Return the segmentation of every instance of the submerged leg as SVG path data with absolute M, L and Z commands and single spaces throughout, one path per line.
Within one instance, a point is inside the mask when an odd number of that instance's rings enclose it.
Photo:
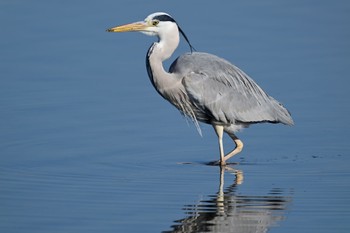
M 220 125 L 213 125 L 215 131 L 218 137 L 219 146 L 220 152 L 220 165 L 224 165 L 226 164 L 225 162 L 225 158 L 223 146 L 223 137 L 224 127 Z
M 235 149 L 231 151 L 231 152 L 224 156 L 224 162 L 228 160 L 228 159 L 241 152 L 243 148 L 243 143 L 236 135 L 232 133 L 228 133 L 228 135 L 232 138 L 236 145 Z

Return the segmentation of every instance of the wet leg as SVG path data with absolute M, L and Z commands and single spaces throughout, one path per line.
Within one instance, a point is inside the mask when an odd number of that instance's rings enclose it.
M 225 158 L 223 146 L 223 137 L 224 127 L 220 125 L 213 125 L 215 131 L 218 137 L 219 146 L 220 152 L 220 165 L 224 165 L 226 164 L 225 162 Z
M 236 135 L 232 133 L 228 133 L 228 134 L 232 139 L 235 143 L 236 145 L 235 149 L 230 152 L 226 155 L 224 157 L 224 162 L 226 161 L 235 155 L 241 152 L 243 148 L 243 143 Z

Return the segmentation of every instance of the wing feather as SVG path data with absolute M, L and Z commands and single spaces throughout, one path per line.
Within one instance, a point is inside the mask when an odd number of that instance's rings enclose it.
M 252 79 L 241 70 L 227 61 L 211 54 L 195 52 L 186 54 L 180 57 L 174 62 L 170 68 L 170 72 L 175 72 L 182 75 L 182 82 L 192 104 L 199 108 L 201 112 L 205 112 L 212 121 L 227 124 L 234 124 L 238 122 L 247 123 L 270 122 L 289 124 L 293 124 L 292 118 L 287 110 L 277 101 L 264 92 Z

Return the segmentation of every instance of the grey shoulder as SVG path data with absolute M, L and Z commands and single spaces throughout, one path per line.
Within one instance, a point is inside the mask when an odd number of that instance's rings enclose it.
M 227 69 L 227 67 L 235 68 L 235 66 L 226 60 L 215 55 L 207 53 L 201 52 L 193 52 L 191 53 L 186 53 L 178 57 L 172 64 L 169 69 L 169 72 L 176 72 L 184 74 L 184 73 L 193 72 L 197 72 L 199 73 L 208 70 L 209 66 L 212 69 L 222 69 L 224 65 Z

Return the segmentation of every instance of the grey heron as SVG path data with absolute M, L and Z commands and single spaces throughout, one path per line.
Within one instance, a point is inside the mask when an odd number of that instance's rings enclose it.
M 250 77 L 237 67 L 224 59 L 211 54 L 200 52 L 195 52 L 187 37 L 176 22 L 169 14 L 162 12 L 158 12 L 148 15 L 145 20 L 110 28 L 107 32 L 121 32 L 138 31 L 148 35 L 158 37 L 158 41 L 153 43 L 146 54 L 146 67 L 151 82 L 159 94 L 173 105 L 185 116 L 192 120 L 201 135 L 198 122 L 212 124 L 218 138 L 220 156 L 219 165 L 225 165 L 228 159 L 242 151 L 243 143 L 234 133 L 253 124 L 266 122 L 273 123 L 281 123 L 287 125 L 294 125 L 293 120 L 288 110 L 280 103 L 261 89 Z M 163 66 L 163 61 L 169 58 L 178 46 L 180 39 L 180 32 L 191 48 L 191 52 L 179 56 L 171 65 L 168 73 Z M 223 137 L 224 131 L 235 142 L 235 148 L 225 156 L 223 145 Z

